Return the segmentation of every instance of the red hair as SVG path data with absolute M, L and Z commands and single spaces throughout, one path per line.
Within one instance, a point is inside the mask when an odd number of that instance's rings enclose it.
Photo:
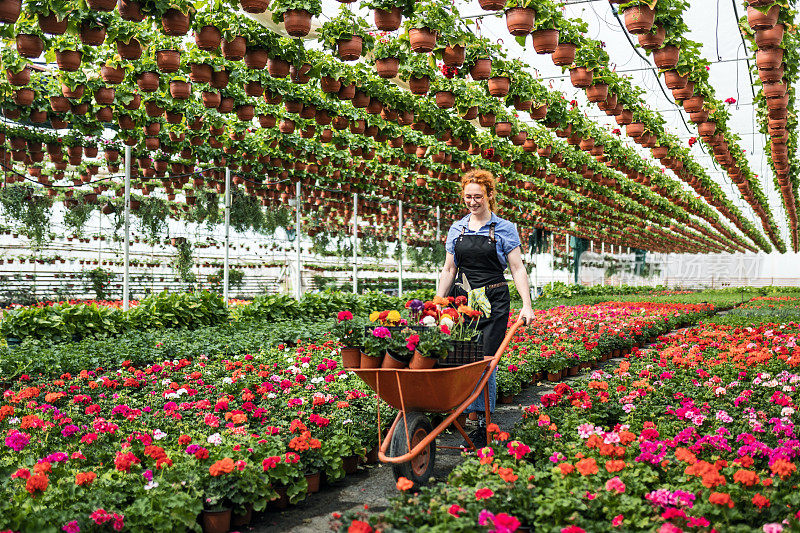
M 496 198 L 495 194 L 497 181 L 491 172 L 481 169 L 472 169 L 465 173 L 461 180 L 461 191 L 463 196 L 466 185 L 474 183 L 481 186 L 488 198 L 490 211 L 494 211 L 496 208 Z

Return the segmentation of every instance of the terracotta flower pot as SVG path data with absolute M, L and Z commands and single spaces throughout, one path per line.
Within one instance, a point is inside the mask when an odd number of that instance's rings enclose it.
M 381 368 L 384 357 L 372 357 L 362 352 L 360 362 L 360 368 Z
M 574 87 L 579 88 L 585 88 L 590 87 L 593 79 L 593 72 L 585 67 L 577 67 L 569 69 L 570 76 L 570 80 Z
M 76 71 L 80 67 L 82 56 L 82 52 L 75 50 L 64 50 L 55 52 L 57 65 L 58 65 L 59 69 L 67 71 Z
M 438 91 L 435 95 L 435 100 L 438 107 L 444 109 L 448 109 L 453 107 L 455 103 L 455 97 L 453 93 L 449 91 Z
M 654 50 L 661 47 L 666 37 L 666 31 L 663 26 L 659 26 L 647 33 L 638 34 L 638 40 L 641 47 L 647 50 Z
M 778 98 L 782 97 L 786 94 L 787 90 L 787 83 L 768 83 L 763 85 L 763 93 L 766 98 Z
M 6 69 L 6 77 L 8 81 L 11 85 L 19 87 L 27 85 L 30 81 L 31 75 L 31 68 L 27 66 L 15 74 L 8 69 Z
M 142 54 L 142 48 L 140 43 L 137 39 L 133 38 L 127 43 L 124 43 L 120 41 L 116 41 L 117 51 L 123 59 L 136 60 L 140 58 Z
M 305 478 L 307 482 L 307 489 L 308 493 L 315 493 L 319 492 L 321 483 L 321 472 L 313 472 L 315 473 L 306 474 Z
M 784 93 L 784 96 L 779 98 L 767 98 L 767 107 L 770 109 L 776 109 L 787 108 L 788 104 L 789 95 Z
M 38 13 L 37 18 L 39 26 L 43 33 L 54 35 L 61 35 L 65 33 L 69 22 L 69 16 L 66 16 L 60 21 L 54 13 L 51 13 L 45 17 Z
M 702 109 L 696 112 L 690 113 L 690 121 L 697 124 L 703 123 L 708 120 L 709 114 L 707 110 Z
M 512 128 L 512 124 L 509 122 L 499 122 L 495 124 L 495 134 L 499 137 L 507 137 L 511 134 Z
M 382 31 L 393 31 L 398 29 L 402 21 L 402 15 L 400 7 L 394 7 L 390 10 L 376 9 L 374 11 L 374 19 L 376 28 Z
M 243 10 L 249 13 L 264 13 L 269 5 L 269 0 L 239 0 Z
M 141 6 L 140 2 L 133 0 L 119 0 L 118 5 L 118 10 L 122 19 L 129 21 L 140 22 L 144 20 L 144 15 L 141 10 Z
M 653 54 L 654 62 L 659 69 L 673 69 L 677 64 L 679 59 L 680 49 L 676 46 L 672 45 L 668 45 L 654 51 Z
M 0 2 L 0 22 L 11 24 L 15 24 L 21 14 L 22 0 L 4 0 Z
M 248 69 L 257 70 L 261 70 L 265 68 L 269 59 L 267 51 L 261 48 L 248 48 L 245 53 L 244 60 L 245 65 Z
M 36 58 L 44 51 L 44 43 L 38 35 L 26 34 L 17 34 L 15 41 L 16 49 L 21 56 L 29 58 Z
M 208 511 L 204 510 L 202 514 L 203 533 L 226 533 L 229 531 L 231 523 L 231 508 L 219 511 Z
M 106 31 L 105 27 L 87 21 L 81 24 L 79 35 L 82 44 L 89 46 L 100 46 L 105 41 Z
M 209 51 L 217 49 L 220 45 L 221 41 L 221 31 L 215 26 L 211 25 L 207 25 L 202 27 L 199 31 L 195 33 L 195 45 L 202 50 Z
M 487 58 L 480 58 L 475 61 L 474 65 L 470 69 L 470 75 L 474 81 L 486 80 L 489 79 L 491 71 L 492 60 Z
M 684 76 L 680 75 L 677 70 L 669 70 L 664 73 L 665 82 L 667 86 L 670 90 L 681 89 L 685 87 L 688 82 L 688 74 Z
M 510 88 L 510 78 L 501 76 L 493 76 L 488 81 L 488 87 L 490 95 L 496 97 L 502 97 L 506 96 L 509 92 Z
M 554 64 L 558 66 L 570 66 L 574 61 L 575 54 L 577 49 L 577 45 L 570 43 L 559 43 L 551 57 Z
M 755 41 L 758 48 L 759 49 L 775 48 L 780 47 L 785 33 L 785 28 L 784 24 L 775 24 L 772 28 L 755 31 Z
M 201 96 L 203 104 L 206 108 L 217 108 L 221 101 L 221 97 L 220 93 L 212 91 L 203 91 Z
M 288 35 L 295 37 L 304 37 L 310 33 L 312 14 L 305 10 L 289 10 L 284 13 L 284 26 Z
M 596 103 L 605 101 L 608 96 L 608 85 L 604 83 L 598 83 L 586 88 L 586 92 L 587 98 L 590 102 Z
M 183 36 L 187 34 L 190 27 L 190 18 L 188 14 L 184 13 L 179 10 L 174 8 L 169 8 L 161 17 L 162 28 L 164 33 L 170 36 Z
M 160 79 L 158 74 L 154 72 L 142 72 L 137 78 L 137 84 L 140 90 L 144 92 L 153 92 L 159 89 L 159 81 Z
M 482 9 L 489 11 L 496 11 L 505 8 L 505 0 L 479 0 L 479 4 Z
M 537 107 L 532 107 L 530 113 L 530 117 L 534 120 L 544 120 L 547 114 L 548 106 L 544 104 Z
M 643 123 L 631 123 L 626 126 L 626 135 L 630 137 L 639 137 L 644 134 L 645 126 Z
M 644 5 L 640 5 L 629 8 L 624 11 L 625 25 L 628 30 L 631 34 L 637 34 L 648 33 L 651 31 L 655 17 L 655 11 L 648 6 Z
M 780 67 L 783 60 L 784 51 L 780 48 L 772 48 L 768 49 L 760 49 L 756 51 L 756 64 L 759 69 L 776 69 Z
M 119 84 L 124 81 L 125 73 L 124 69 L 121 67 L 117 68 L 111 67 L 107 65 L 101 65 L 101 77 L 105 83 L 114 84 Z
M 190 80 L 194 83 L 209 83 L 212 79 L 212 66 L 204 63 L 192 63 L 189 65 L 190 69 L 190 75 L 189 73 Z
M 361 354 L 360 348 L 354 347 L 344 347 L 341 351 L 342 363 L 345 368 L 359 368 L 360 364 Z
M 461 67 L 465 60 L 466 50 L 465 46 L 457 45 L 453 46 L 447 45 L 442 51 L 443 61 L 446 66 L 455 67 Z
M 437 361 L 435 358 L 429 357 L 425 357 L 419 352 L 415 350 L 414 354 L 409 364 L 409 369 L 429 369 L 434 367 Z
M 167 73 L 176 72 L 180 67 L 180 52 L 177 50 L 158 50 L 156 53 L 156 62 L 160 71 Z
M 390 369 L 403 369 L 408 367 L 409 361 L 395 356 L 391 353 L 387 353 L 382 362 L 381 368 Z
M 463 120 L 474 120 L 478 115 L 478 107 L 476 106 L 472 106 L 463 114 L 461 116 Z
M 772 69 L 759 69 L 758 72 L 759 78 L 762 83 L 771 83 L 780 82 L 783 78 L 784 72 L 784 68 L 781 66 L 780 68 Z
M 397 76 L 399 68 L 399 58 L 383 58 L 375 60 L 375 66 L 378 76 L 385 79 L 390 79 Z M 426 89 L 425 93 L 427 93 Z
M 683 100 L 692 97 L 694 93 L 694 82 L 688 81 L 685 87 L 680 89 L 676 89 L 672 90 L 673 97 L 677 100 Z
M 239 61 L 243 59 L 247 48 L 247 40 L 242 36 L 236 36 L 230 41 L 223 39 L 221 43 L 221 50 L 224 58 L 233 61 Z
M 684 109 L 687 113 L 691 113 L 699 111 L 703 108 L 704 101 L 704 97 L 701 95 L 697 95 L 690 98 L 683 100 L 683 105 Z
M 430 52 L 435 48 L 437 37 L 437 33 L 427 28 L 411 28 L 408 32 L 410 45 L 413 51 L 417 53 L 425 53 Z
M 267 64 L 267 68 L 268 72 L 271 77 L 280 78 L 285 78 L 289 74 L 290 70 L 290 65 L 287 61 L 277 58 L 269 58 Z
M 702 136 L 713 136 L 716 130 L 716 126 L 715 122 L 704 122 L 698 125 L 698 133 Z
M 532 8 L 518 7 L 514 7 L 505 11 L 506 22 L 509 33 L 515 36 L 524 36 L 531 33 L 535 20 L 535 10 Z
M 780 6 L 776 3 L 765 13 L 751 5 L 747 7 L 747 17 L 750 27 L 754 30 L 764 30 L 772 28 L 776 25 L 780 12 Z
M 240 513 L 232 512 L 231 519 L 231 528 L 239 528 L 248 526 L 252 520 L 253 504 L 247 502 L 244 512 Z
M 343 468 L 347 476 L 356 472 L 357 472 L 360 458 L 356 455 L 342 457 Z
M 555 29 L 540 29 L 532 32 L 532 39 L 534 48 L 537 54 L 546 54 L 555 52 L 559 45 L 559 31 Z
M 547 375 L 547 380 L 550 382 L 556 382 L 560 380 L 561 378 L 561 371 L 556 371 L 558 372 L 548 372 Z

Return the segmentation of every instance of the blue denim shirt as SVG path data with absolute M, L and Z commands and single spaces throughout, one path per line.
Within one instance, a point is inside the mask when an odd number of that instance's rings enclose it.
M 476 232 L 469 229 L 469 220 L 470 214 L 455 222 L 449 229 L 445 246 L 448 253 L 454 254 L 454 242 L 461 233 L 461 227 L 465 228 L 464 234 L 479 235 L 489 235 L 490 223 L 495 223 L 495 233 L 497 256 L 504 269 L 507 265 L 507 257 L 510 252 L 521 245 L 520 238 L 516 226 L 512 223 L 492 213 L 490 220 Z

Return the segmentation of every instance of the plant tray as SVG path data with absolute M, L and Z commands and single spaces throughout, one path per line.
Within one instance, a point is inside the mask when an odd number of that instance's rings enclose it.
M 482 334 L 479 335 L 468 341 L 453 341 L 453 348 L 445 359 L 439 361 L 438 366 L 443 367 L 461 366 L 483 360 L 484 355 L 483 350 L 483 343 Z

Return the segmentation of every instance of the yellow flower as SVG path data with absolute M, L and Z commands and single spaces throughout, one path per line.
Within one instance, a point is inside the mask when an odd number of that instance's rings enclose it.
M 391 310 L 388 315 L 386 321 L 388 323 L 393 324 L 399 322 L 401 318 L 401 316 L 399 312 L 395 310 Z
M 369 319 L 372 323 L 373 322 L 377 320 L 381 312 L 375 311 L 369 315 Z

